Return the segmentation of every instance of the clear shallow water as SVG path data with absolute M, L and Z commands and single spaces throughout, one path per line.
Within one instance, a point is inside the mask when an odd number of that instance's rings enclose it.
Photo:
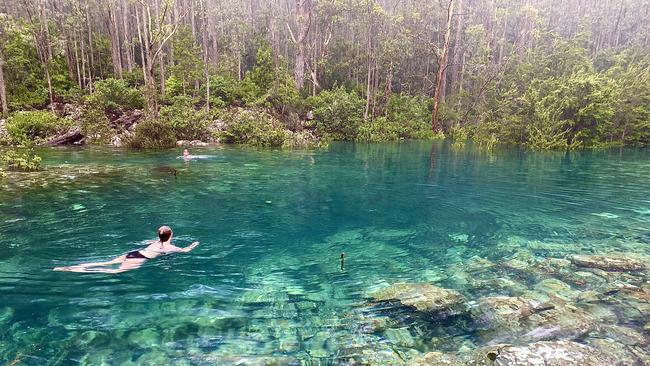
M 594 254 L 616 252 L 650 255 L 650 150 L 621 150 L 562 153 L 534 153 L 508 149 L 489 153 L 437 143 L 414 143 L 366 145 L 336 144 L 323 151 L 293 152 L 234 148 L 194 149 L 194 153 L 215 157 L 187 162 L 177 159 L 180 152 L 139 153 L 110 150 L 44 150 L 45 173 L 11 175 L 0 190 L 0 365 L 18 358 L 26 365 L 109 364 L 263 364 L 273 359 L 283 363 L 336 363 L 348 349 L 388 347 L 399 352 L 455 351 L 484 344 L 471 327 L 407 322 L 398 328 L 367 331 L 367 325 L 392 309 L 368 307 L 368 292 L 396 282 L 427 282 L 462 292 L 469 300 L 488 295 L 517 295 L 535 283 L 526 278 L 511 287 L 480 284 L 468 268 L 480 258 L 495 262 L 522 256 L 561 258 L 576 253 Z M 173 227 L 178 246 L 199 240 L 201 244 L 193 253 L 153 260 L 138 270 L 118 275 L 52 273 L 51 267 L 106 259 L 141 246 L 162 223 Z M 618 317 L 620 321 L 637 328 L 649 318 L 642 314 Z M 508 277 L 495 268 L 482 271 L 484 279 Z M 340 270 L 339 255 L 346 252 L 345 270 Z

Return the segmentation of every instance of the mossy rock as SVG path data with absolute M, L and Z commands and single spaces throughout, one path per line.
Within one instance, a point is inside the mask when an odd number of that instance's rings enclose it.
M 456 291 L 442 288 L 426 283 L 399 283 L 383 289 L 378 290 L 371 294 L 373 300 L 378 302 L 395 301 L 399 302 L 401 305 L 415 308 L 417 311 L 434 313 L 436 312 L 455 313 L 458 308 L 464 301 L 464 297 Z

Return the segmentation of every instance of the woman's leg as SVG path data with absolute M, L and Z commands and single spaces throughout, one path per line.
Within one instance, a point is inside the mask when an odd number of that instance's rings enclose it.
M 104 262 L 99 262 L 83 263 L 78 265 L 63 267 L 56 267 L 52 270 L 57 271 L 84 272 L 99 272 L 96 270 L 84 270 L 93 267 L 102 267 L 114 265 L 123 263 L 126 259 L 126 255 L 122 255 L 110 261 Z

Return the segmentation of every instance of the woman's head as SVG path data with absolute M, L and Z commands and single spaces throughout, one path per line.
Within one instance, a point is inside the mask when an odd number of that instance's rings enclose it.
M 160 241 L 164 243 L 165 242 L 169 241 L 171 238 L 173 233 L 170 227 L 168 226 L 161 226 L 158 230 L 158 234 Z
M 183 150 L 183 155 L 186 157 L 190 155 L 189 151 L 186 149 Z

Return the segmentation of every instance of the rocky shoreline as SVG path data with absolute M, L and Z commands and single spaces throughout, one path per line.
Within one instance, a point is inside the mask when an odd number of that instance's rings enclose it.
M 406 354 L 382 348 L 345 359 L 344 364 L 381 365 L 487 365 L 534 366 L 538 365 L 577 366 L 650 365 L 650 285 L 648 281 L 648 257 L 636 258 L 620 255 L 573 255 L 566 258 L 536 259 L 520 263 L 510 259 L 497 263 L 481 260 L 481 266 L 474 266 L 474 271 L 482 266 L 499 269 L 501 274 L 517 276 L 523 274 L 540 278 L 538 282 L 519 296 L 487 296 L 469 300 L 455 290 L 441 288 L 429 283 L 398 283 L 368 293 L 368 314 L 383 314 L 379 317 L 369 316 L 365 326 L 367 332 L 382 334 L 404 346 L 413 346 L 413 352 Z M 447 336 L 432 339 L 434 347 L 457 351 L 420 352 L 412 334 L 405 330 L 415 323 L 435 329 L 445 323 Z M 464 332 L 469 330 L 477 336 L 455 345 L 445 344 L 455 328 Z M 473 279 L 478 282 L 484 280 L 478 275 Z M 402 329 L 398 336 L 392 329 Z

